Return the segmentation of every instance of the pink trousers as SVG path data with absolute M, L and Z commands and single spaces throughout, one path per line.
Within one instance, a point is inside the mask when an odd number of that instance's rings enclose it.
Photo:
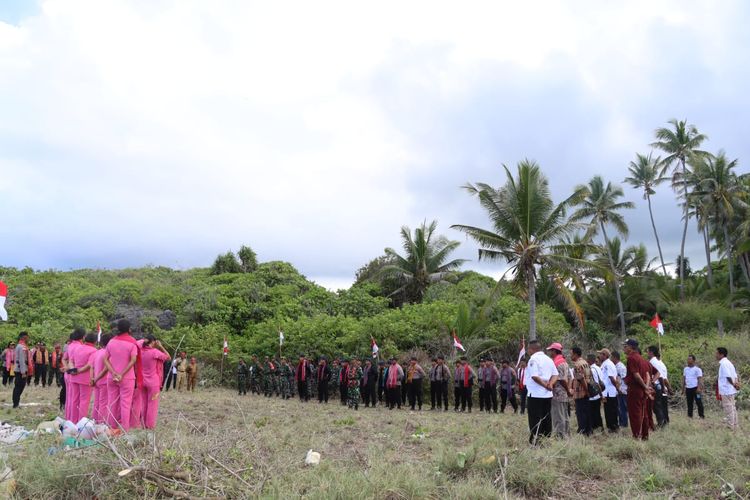
M 66 372 L 64 375 L 64 382 L 66 391 L 65 414 L 65 419 L 71 421 L 72 421 L 71 415 L 73 414 L 71 410 L 74 405 L 74 401 L 72 398 L 70 384 L 69 376 Z
M 131 427 L 131 421 L 130 417 L 133 404 L 133 399 L 135 387 L 133 380 L 116 383 L 111 380 L 107 380 L 107 393 L 108 397 L 107 410 L 107 423 L 111 428 L 122 427 L 123 430 L 128 431 Z
M 142 402 L 142 417 L 144 424 L 144 428 L 149 429 L 154 429 L 157 423 L 161 386 L 147 386 L 140 389 Z
M 67 380 L 66 405 L 66 419 L 74 423 L 77 423 L 79 419 L 78 414 L 80 394 L 79 388 L 81 385 L 73 382 L 72 380 Z
M 142 398 L 142 389 L 138 386 L 134 391 L 133 396 L 133 400 L 131 408 L 130 419 L 130 427 L 133 429 L 143 428 L 142 411 L 143 407 Z
M 108 392 L 106 381 L 102 381 L 100 380 L 94 389 L 94 402 L 92 418 L 99 423 L 106 423 L 108 411 L 107 412 Z
M 76 410 L 77 414 L 74 422 L 78 422 L 82 418 L 89 416 L 89 409 L 91 398 L 93 388 L 88 384 L 74 382 L 70 385 L 76 386 L 75 391 L 77 394 L 77 406 Z

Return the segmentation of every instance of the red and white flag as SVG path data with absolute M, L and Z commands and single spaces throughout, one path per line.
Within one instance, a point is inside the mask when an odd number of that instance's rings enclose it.
M 101 343 L 101 339 L 102 331 L 101 327 L 100 322 L 97 322 L 97 343 Z
M 521 359 L 522 360 L 526 353 L 525 344 L 525 338 L 522 338 L 519 354 L 516 366 L 517 369 L 520 364 Z
M 373 337 L 371 337 L 372 356 L 373 358 L 377 357 L 378 351 L 379 353 L 379 348 L 375 341 Z
M 227 356 L 229 351 L 228 344 L 226 337 L 224 338 L 223 347 L 223 355 L 226 356 Z
M 7 296 L 8 287 L 4 282 L 0 281 L 0 320 L 7 321 L 8 317 L 7 312 L 5 309 L 5 304 Z
M 664 334 L 664 329 L 662 321 L 657 312 L 649 324 L 656 329 L 659 334 L 663 336 Z
M 456 335 L 455 330 L 453 333 L 453 347 L 459 349 L 464 352 L 466 351 Z

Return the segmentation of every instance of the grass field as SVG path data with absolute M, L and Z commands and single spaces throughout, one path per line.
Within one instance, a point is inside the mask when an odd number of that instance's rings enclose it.
M 710 409 L 707 421 L 690 421 L 675 410 L 670 428 L 656 433 L 648 443 L 637 442 L 626 435 L 552 441 L 539 449 L 528 448 L 526 418 L 511 414 L 500 415 L 417 412 L 361 408 L 355 413 L 333 402 L 325 406 L 251 396 L 238 397 L 230 390 L 200 390 L 192 394 L 164 393 L 159 425 L 155 435 L 140 431 L 101 446 L 48 454 L 49 448 L 59 446 L 54 436 L 39 436 L 2 450 L 16 476 L 16 498 L 163 498 L 176 497 L 368 499 L 435 498 L 553 498 L 713 497 L 746 498 L 750 493 L 750 423 L 746 412 L 741 412 L 741 432 L 732 434 L 721 426 L 719 414 Z M 56 390 L 31 387 L 22 402 L 43 404 L 14 410 L 9 407 L 10 391 L 0 388 L 0 419 L 31 426 L 56 415 Z M 304 466 L 304 457 L 309 448 L 322 454 L 320 466 Z M 121 478 L 117 473 L 134 466 L 134 471 Z

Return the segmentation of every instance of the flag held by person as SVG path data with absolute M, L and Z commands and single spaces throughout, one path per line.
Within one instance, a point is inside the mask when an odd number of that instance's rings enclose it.
M 374 358 L 377 357 L 379 350 L 379 348 L 373 336 L 372 338 L 371 336 L 372 357 Z
M 7 321 L 8 317 L 7 312 L 5 308 L 5 304 L 7 296 L 8 288 L 4 282 L 0 281 L 0 320 Z
M 516 368 L 518 368 L 520 364 L 521 360 L 522 360 L 526 353 L 525 344 L 525 338 L 522 338 L 519 354 L 517 361 Z
M 465 349 L 458 338 L 454 330 L 452 334 L 453 336 L 453 347 L 459 349 L 464 352 L 466 351 Z
M 662 321 L 658 314 L 657 312 L 651 321 L 649 325 L 656 329 L 659 334 L 663 336 L 664 334 L 664 329 Z
M 101 343 L 101 339 L 102 331 L 101 326 L 99 320 L 97 323 L 97 343 Z
M 228 351 L 229 351 L 227 339 L 228 338 L 224 337 L 223 348 L 223 354 L 224 356 L 228 356 Z

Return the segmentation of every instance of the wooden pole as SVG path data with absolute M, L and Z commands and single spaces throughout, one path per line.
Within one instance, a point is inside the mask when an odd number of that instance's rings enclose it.
M 223 375 L 224 363 L 224 359 L 226 356 L 223 350 L 222 351 L 222 355 L 220 369 L 220 385 L 223 384 Z

